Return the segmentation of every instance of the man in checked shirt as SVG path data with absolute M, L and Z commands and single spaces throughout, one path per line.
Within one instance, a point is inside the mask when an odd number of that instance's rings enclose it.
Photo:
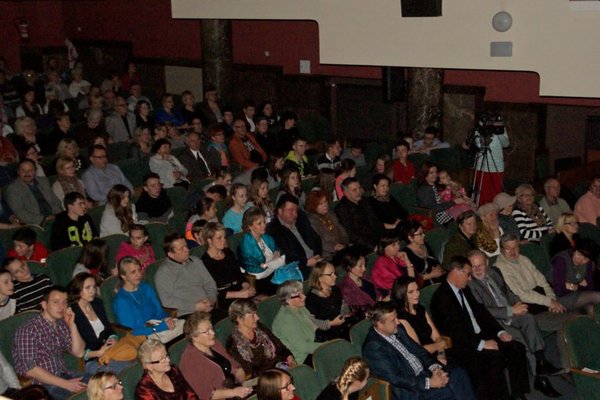
M 72 394 L 85 390 L 88 377 L 82 372 L 68 370 L 63 358 L 63 353 L 67 351 L 79 358 L 84 356 L 84 343 L 76 327 L 73 313 L 68 306 L 66 290 L 56 286 L 49 289 L 44 295 L 41 302 L 42 312 L 34 316 L 18 328 L 14 339 L 12 351 L 15 370 L 18 374 L 32 378 L 34 384 L 40 384 L 46 387 L 53 399 L 58 400 L 66 399 Z

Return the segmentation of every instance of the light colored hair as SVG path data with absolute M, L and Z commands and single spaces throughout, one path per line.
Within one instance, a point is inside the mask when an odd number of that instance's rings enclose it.
M 197 311 L 192 314 L 186 321 L 184 325 L 183 332 L 187 339 L 191 342 L 193 338 L 197 336 L 197 328 L 199 324 L 206 321 L 210 322 L 211 317 L 210 313 L 204 312 L 199 312 Z
M 119 380 L 118 376 L 112 372 L 98 372 L 91 377 L 87 385 L 87 395 L 89 400 L 104 400 L 104 388 L 110 379 L 115 378 L 118 382 Z
M 369 377 L 369 367 L 367 363 L 359 357 L 350 357 L 344 364 L 340 374 L 336 381 L 336 386 L 341 393 L 343 398 L 347 398 L 350 385 L 355 382 L 362 382 Z
M 565 225 L 568 219 L 572 218 L 576 221 L 578 221 L 577 217 L 574 213 L 570 212 L 565 212 L 560 215 L 557 220 L 556 227 L 556 232 L 561 233 L 562 233 Z
M 58 173 L 62 172 L 65 166 L 71 163 L 75 166 L 75 161 L 73 158 L 65 156 L 60 156 L 57 158 L 56 165 L 56 169 Z
M 15 133 L 19 136 L 23 136 L 23 125 L 28 122 L 32 123 L 36 127 L 35 120 L 30 117 L 26 116 L 22 116 L 24 117 L 20 117 L 15 120 Z
M 257 306 L 252 300 L 248 299 L 237 299 L 230 305 L 228 311 L 229 317 L 232 322 L 237 325 L 238 319 L 243 317 L 245 315 L 251 313 L 257 313 Z
M 333 265 L 328 262 L 323 260 L 318 262 L 312 269 L 308 279 L 308 283 L 310 287 L 319 290 L 323 289 L 321 284 L 320 278 L 324 272 L 328 265 Z M 335 273 L 335 266 L 334 271 Z
M 535 190 L 531 184 L 523 183 L 525 184 L 520 184 L 515 190 L 515 194 L 517 198 L 517 201 L 519 201 L 519 197 L 524 193 L 527 191 L 531 191 L 534 196 L 535 196 L 536 193 Z
M 287 301 L 293 296 L 303 292 L 303 286 L 302 282 L 290 280 L 285 282 L 279 286 L 276 293 L 282 305 L 287 305 Z
M 70 138 L 63 138 L 59 143 L 57 147 L 57 154 L 56 152 L 57 157 L 63 156 L 65 153 L 67 146 L 73 146 L 76 154 L 79 154 L 79 147 L 74 139 Z
M 206 243 L 209 239 L 213 239 L 217 232 L 221 231 L 225 231 L 227 229 L 221 223 L 215 222 L 209 222 L 202 228 L 201 232 L 202 236 Z
M 157 339 L 150 338 L 143 342 L 139 348 L 137 357 L 139 361 L 145 369 L 145 365 L 151 361 L 150 357 L 153 352 L 160 349 L 165 349 L 165 346 Z

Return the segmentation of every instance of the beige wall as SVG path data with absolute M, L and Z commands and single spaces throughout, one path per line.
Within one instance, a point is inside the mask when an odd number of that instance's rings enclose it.
M 173 18 L 204 19 L 213 18 L 275 20 L 316 20 L 319 25 L 320 64 L 377 65 L 525 71 L 534 71 L 540 74 L 540 95 L 553 96 L 600 97 L 600 80 L 596 77 L 600 69 L 600 43 L 597 39 L 600 33 L 600 11 L 572 12 L 568 0 L 444 0 L 443 5 L 443 16 L 436 18 L 401 18 L 400 0 L 218 0 L 171 0 Z M 505 33 L 496 32 L 491 25 L 492 15 L 501 10 L 509 11 L 513 18 L 513 27 Z M 513 56 L 509 58 L 494 58 L 489 55 L 491 41 L 513 41 Z

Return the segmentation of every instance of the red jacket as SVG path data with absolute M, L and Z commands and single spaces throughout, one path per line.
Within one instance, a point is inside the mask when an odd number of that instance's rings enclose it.
M 236 163 L 240 164 L 244 170 L 248 170 L 259 165 L 250 160 L 250 151 L 246 147 L 242 141 L 236 133 L 231 139 L 229 145 L 229 151 L 231 155 L 231 160 Z M 263 160 L 263 162 L 267 160 L 267 156 L 264 150 L 260 146 L 256 140 L 253 134 L 247 133 L 246 137 L 257 151 L 259 152 Z

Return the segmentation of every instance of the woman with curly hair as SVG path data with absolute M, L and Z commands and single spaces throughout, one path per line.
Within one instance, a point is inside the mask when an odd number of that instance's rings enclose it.
M 137 216 L 135 206 L 131 200 L 131 192 L 125 185 L 117 184 L 111 188 L 107 196 L 107 203 L 101 219 L 100 230 L 100 236 L 102 237 L 117 233 L 122 233 L 127 234 L 131 226 L 137 222 Z

